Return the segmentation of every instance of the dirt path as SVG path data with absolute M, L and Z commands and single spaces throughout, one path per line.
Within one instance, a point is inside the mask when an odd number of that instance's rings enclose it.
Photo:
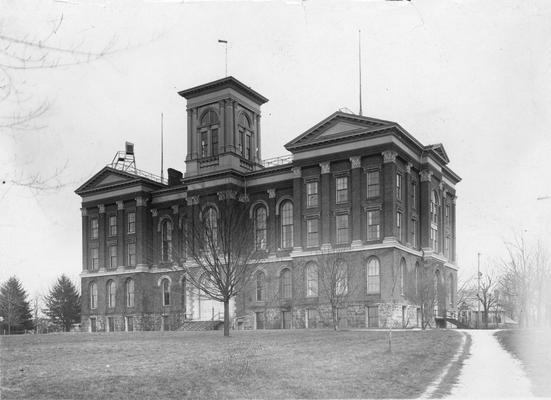
M 530 383 L 519 361 L 513 358 L 499 343 L 493 335 L 496 331 L 490 330 L 466 330 L 465 332 L 471 336 L 472 340 L 470 351 L 471 355 L 465 361 L 456 384 L 452 390 L 449 398 L 492 398 L 513 397 L 522 398 L 533 397 L 530 388 Z

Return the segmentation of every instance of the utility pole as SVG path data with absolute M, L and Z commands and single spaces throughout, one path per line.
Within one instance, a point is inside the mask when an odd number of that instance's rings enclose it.
M 477 316 L 476 326 L 477 330 L 479 328 L 480 312 L 480 257 L 481 253 L 477 253 L 478 258 L 477 277 L 477 303 L 478 307 Z

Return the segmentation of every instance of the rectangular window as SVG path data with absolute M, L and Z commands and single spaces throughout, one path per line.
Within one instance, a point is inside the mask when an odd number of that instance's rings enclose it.
M 165 331 L 169 331 L 170 329 L 169 320 L 167 315 L 163 315 L 162 318 L 162 330 Z
M 107 323 L 108 332 L 114 332 L 115 330 L 114 322 L 114 318 L 112 317 L 107 317 L 108 325 Z
M 117 234 L 117 216 L 115 215 L 111 215 L 113 216 L 109 216 L 109 235 L 112 236 L 116 236 Z
M 309 182 L 306 184 L 307 202 L 307 207 L 314 207 L 318 206 L 318 182 Z
M 136 244 L 134 243 L 128 243 L 128 252 L 127 265 L 130 266 L 135 266 L 136 264 Z
M 317 219 L 308 219 L 307 222 L 307 247 L 315 247 L 319 246 L 318 231 L 318 224 L 319 220 Z
M 448 237 L 446 237 L 444 243 L 444 253 L 445 255 L 449 260 L 450 256 L 450 238 Z
M 97 248 L 92 248 L 91 251 L 91 267 L 92 271 L 95 271 L 99 269 L 99 249 Z
M 203 132 L 201 132 L 201 157 L 207 157 L 208 155 L 208 139 L 207 132 L 205 131 Z
M 417 230 L 417 220 L 413 219 L 411 221 L 411 243 L 413 247 L 417 247 L 417 234 L 416 236 Z
M 214 156 L 218 155 L 218 129 L 212 129 L 211 133 L 212 141 L 212 155 Z
M 380 184 L 379 186 L 380 178 L 380 174 L 378 170 L 376 171 L 368 171 L 367 174 L 367 197 L 370 198 L 374 198 L 379 197 L 380 193 Z
M 374 211 L 368 211 L 367 216 L 367 240 L 376 240 L 380 239 L 380 210 Z
M 368 327 L 371 328 L 378 328 L 379 326 L 379 315 L 378 306 L 374 306 L 372 307 L 368 307 Z
M 399 241 L 402 241 L 403 238 L 402 237 L 402 214 L 401 212 L 397 212 L 396 217 L 397 239 L 398 238 Z
M 446 226 L 450 227 L 450 208 L 449 204 L 446 204 L 445 207 L 445 220 Z
M 416 190 L 417 192 L 417 186 L 415 181 L 412 181 L 411 193 L 412 207 L 414 209 L 416 209 L 417 195 Z
M 282 314 L 282 328 L 285 329 L 290 329 L 291 327 L 291 312 L 289 311 L 283 311 Z
M 92 332 L 96 332 L 97 330 L 96 319 L 95 317 L 91 317 L 90 320 L 90 331 Z
M 127 316 L 126 319 L 126 331 L 130 332 L 134 330 L 133 317 L 134 316 Z
M 129 212 L 127 216 L 128 222 L 128 224 L 127 233 L 131 234 L 135 233 L 136 221 L 136 217 L 135 212 Z
M 336 202 L 339 203 L 347 202 L 348 200 L 348 177 L 344 176 L 346 177 L 337 177 L 336 180 Z
M 438 230 L 433 227 L 435 226 L 432 226 L 430 232 L 430 238 L 431 246 L 434 251 L 434 252 L 438 252 Z
M 306 328 L 317 328 L 317 317 L 318 313 L 317 310 L 313 309 L 306 309 L 306 316 L 305 320 L 306 324 Z
M 336 242 L 339 244 L 348 243 L 349 239 L 349 216 L 346 214 L 342 215 L 336 215 Z
M 91 239 L 98 239 L 98 219 L 96 218 L 92 218 L 90 221 L 90 235 Z
M 265 323 L 264 316 L 264 312 L 257 312 L 255 313 L 256 321 L 256 329 L 265 329 L 265 328 L 264 321 Z
M 249 161 L 251 158 L 251 137 L 248 133 L 246 136 L 245 151 L 245 156 Z
M 112 268 L 116 268 L 117 266 L 118 261 L 117 258 L 117 246 L 109 246 L 109 266 Z
M 396 173 L 396 197 L 398 200 L 402 200 L 402 175 L 398 173 L 397 175 Z

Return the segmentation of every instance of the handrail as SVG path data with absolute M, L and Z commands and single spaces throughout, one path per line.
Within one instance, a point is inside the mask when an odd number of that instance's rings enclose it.
M 108 167 L 128 173 L 134 175 L 141 177 L 163 184 L 168 184 L 168 180 L 166 178 L 162 178 L 149 172 L 138 169 L 134 167 L 124 168 L 124 165 L 119 163 L 115 162 L 107 165 Z

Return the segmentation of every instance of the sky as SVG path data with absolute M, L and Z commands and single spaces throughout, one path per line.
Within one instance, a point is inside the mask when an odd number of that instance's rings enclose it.
M 460 280 L 476 273 L 477 253 L 481 253 L 481 271 L 488 272 L 505 256 L 505 243 L 523 234 L 529 242 L 550 243 L 551 199 L 536 200 L 551 193 L 551 171 L 548 154 L 551 150 L 551 1 L 510 0 L 314 1 L 265 1 L 189 2 L 76 0 L 40 1 L 0 0 L 0 35 L 27 40 L 45 40 L 46 45 L 96 53 L 108 48 L 108 54 L 93 61 L 63 67 L 8 70 L 18 94 L 0 102 L 0 118 L 21 113 L 47 101 L 47 111 L 26 130 L 0 129 L 0 205 L 0 282 L 16 274 L 31 297 L 44 295 L 62 272 L 78 283 L 82 266 L 80 198 L 73 191 L 107 164 L 127 140 L 135 143 L 137 168 L 160 174 L 160 113 L 164 114 L 165 166 L 185 170 L 186 138 L 186 104 L 177 91 L 225 77 L 225 48 L 217 39 L 228 40 L 228 73 L 270 99 L 262 108 L 262 158 L 288 154 L 282 146 L 343 106 L 358 113 L 358 30 L 361 30 L 363 115 L 397 122 L 424 144 L 443 143 L 451 161 L 449 165 L 463 179 L 457 186 L 457 243 Z M 14 182 L 23 183 L 35 176 L 61 183 L 60 189 L 35 191 Z M 49 52 L 47 60 L 74 61 L 69 55 Z M 0 64 L 10 62 L 0 51 Z

